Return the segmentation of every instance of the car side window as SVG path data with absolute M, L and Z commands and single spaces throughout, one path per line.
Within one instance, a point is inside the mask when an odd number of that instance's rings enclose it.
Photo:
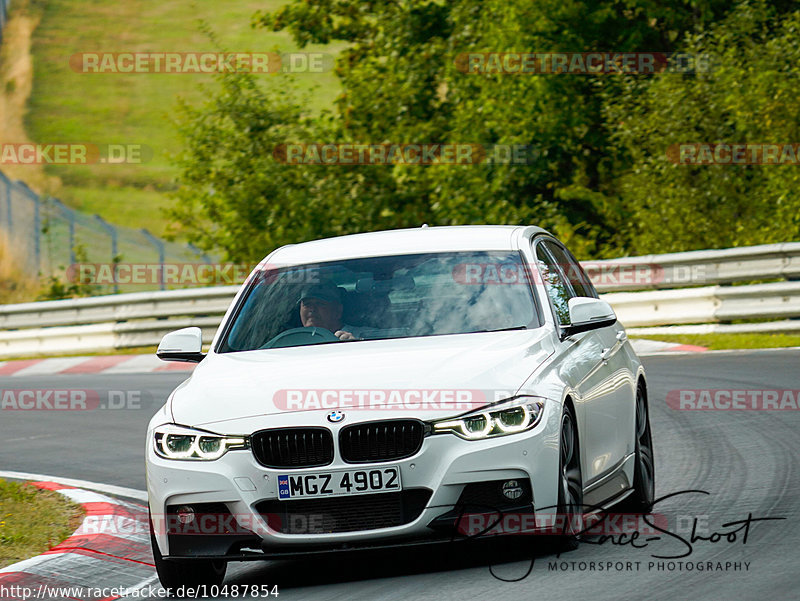
M 559 324 L 565 326 L 570 324 L 568 301 L 574 294 L 562 274 L 555 259 L 548 252 L 543 243 L 536 244 L 536 256 L 539 269 L 542 275 L 544 285 L 553 307 Z
M 564 247 L 549 240 L 545 240 L 542 244 L 546 246 L 549 252 L 560 267 L 561 271 L 569 282 L 574 292 L 574 296 L 583 297 L 592 297 L 597 298 L 597 294 L 588 277 L 580 265 L 569 252 Z

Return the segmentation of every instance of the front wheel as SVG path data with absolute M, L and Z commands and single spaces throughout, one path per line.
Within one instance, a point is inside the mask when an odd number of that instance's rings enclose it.
M 626 501 L 626 508 L 632 512 L 645 514 L 651 511 L 654 499 L 655 479 L 654 459 L 652 438 L 645 386 L 641 380 L 637 387 L 636 407 L 635 452 L 635 462 L 633 492 Z
M 557 546 L 560 550 L 572 550 L 578 547 L 579 540 L 579 534 L 582 530 L 583 499 L 582 476 L 580 460 L 578 432 L 573 411 L 569 406 L 565 406 L 561 421 L 559 475 L 558 504 L 556 523 L 560 525 Z
M 212 586 L 221 585 L 224 579 L 227 567 L 227 561 L 201 559 L 193 560 L 172 560 L 164 559 L 157 544 L 151 521 L 151 543 L 155 566 L 161 584 L 172 596 L 176 595 L 179 589 L 189 587 L 195 588 L 201 585 Z

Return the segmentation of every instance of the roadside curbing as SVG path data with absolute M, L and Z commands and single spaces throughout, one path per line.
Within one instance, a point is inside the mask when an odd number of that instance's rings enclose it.
M 67 599 L 82 601 L 111 601 L 122 597 L 121 591 L 134 591 L 149 585 L 158 586 L 150 544 L 147 508 L 143 505 L 122 501 L 88 490 L 51 482 L 30 482 L 33 486 L 58 492 L 83 507 L 86 515 L 80 527 L 67 539 L 40 555 L 0 569 L 0 591 L 18 591 L 10 596 L 0 594 L 0 598 L 22 598 L 21 591 L 26 591 L 33 598 L 60 600 Z M 105 589 L 109 595 L 99 595 Z
M 630 339 L 634 349 L 638 355 L 643 356 L 654 355 L 664 353 L 688 353 L 705 352 L 709 350 L 706 347 L 684 344 L 666 342 L 648 339 L 637 339 Z
M 68 357 L 15 360 L 4 361 L 0 362 L 0 376 L 12 376 L 16 377 L 65 374 L 87 375 L 92 374 L 114 375 L 167 372 L 190 372 L 195 368 L 196 363 L 165 362 L 159 359 L 153 354 L 141 354 L 137 355 L 119 355 Z

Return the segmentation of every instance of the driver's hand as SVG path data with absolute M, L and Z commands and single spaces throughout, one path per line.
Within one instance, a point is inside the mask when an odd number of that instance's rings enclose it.
M 350 341 L 359 340 L 351 333 L 343 330 L 339 330 L 334 333 L 340 340 L 345 341 Z

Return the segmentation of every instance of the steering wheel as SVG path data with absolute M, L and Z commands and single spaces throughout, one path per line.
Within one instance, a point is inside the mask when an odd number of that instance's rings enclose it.
M 259 348 L 263 349 L 276 348 L 314 344 L 329 342 L 339 341 L 339 338 L 334 335 L 330 330 L 320 327 L 298 327 L 281 332 Z

